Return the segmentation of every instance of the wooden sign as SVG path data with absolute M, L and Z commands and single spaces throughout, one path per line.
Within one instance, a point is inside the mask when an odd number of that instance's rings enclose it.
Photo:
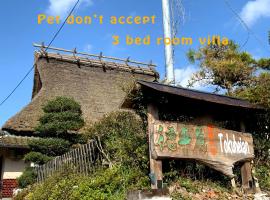
M 210 126 L 200 126 L 189 124 L 158 121 L 155 121 L 150 140 L 151 140 L 151 154 L 153 159 L 173 158 L 192 159 L 197 160 L 219 171 L 232 178 L 234 176 L 232 170 L 233 164 L 239 161 L 248 161 L 254 159 L 253 139 L 251 134 L 233 131 Z

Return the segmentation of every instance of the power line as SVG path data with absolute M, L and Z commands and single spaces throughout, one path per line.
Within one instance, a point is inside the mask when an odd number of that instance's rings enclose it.
M 46 52 L 50 46 L 54 41 L 57 37 L 63 28 L 66 23 L 66 22 L 73 12 L 76 7 L 80 1 L 81 0 L 77 0 L 77 1 L 73 7 L 70 11 L 68 15 L 65 19 L 65 20 L 62 24 L 60 28 L 58 30 L 54 35 L 49 44 L 45 49 L 44 51 Z M 21 80 L 16 86 L 9 94 L 0 104 L 0 107 L 12 96 L 17 89 L 24 81 L 29 75 L 35 67 L 36 63 L 36 61 L 30 69 L 29 69 L 25 75 Z
M 240 48 L 242 49 L 248 42 L 250 37 L 250 30 L 248 26 L 245 22 L 232 7 L 228 0 L 224 0 L 226 5 L 237 18 L 239 20 L 242 25 L 246 30 L 248 34 L 246 41 L 242 44 Z
M 45 50 L 46 52 L 47 50 L 56 38 L 66 23 L 66 22 L 71 15 L 78 4 L 80 0 L 77 0 L 77 1 L 73 7 L 70 11 L 68 15 L 65 19 L 65 20 L 62 24 L 58 31 L 57 31 L 49 44 Z
M 249 39 L 250 34 L 254 36 L 254 37 L 257 41 L 257 42 L 261 44 L 262 47 L 266 50 L 270 52 L 270 51 L 265 45 L 263 41 L 262 43 L 262 41 L 252 30 L 242 18 L 233 8 L 228 0 L 224 0 L 224 1 L 227 6 L 236 17 L 241 23 L 245 28 L 246 29 L 248 33 L 248 37 L 247 39 L 242 46 L 245 46 Z

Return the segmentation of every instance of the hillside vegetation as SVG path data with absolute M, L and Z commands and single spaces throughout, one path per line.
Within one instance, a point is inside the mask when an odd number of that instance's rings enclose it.
M 66 169 L 64 173 L 57 173 L 49 178 L 43 184 L 34 184 L 30 186 L 18 195 L 14 200 L 19 200 L 23 199 L 30 200 L 84 200 L 124 200 L 128 191 L 136 189 L 150 189 L 148 150 L 146 131 L 140 118 L 135 114 L 128 112 L 115 112 L 108 115 L 88 129 L 86 134 L 88 138 L 94 139 L 100 142 L 104 159 L 98 170 L 89 176 L 84 176 L 74 173 L 74 169 Z M 205 166 L 194 162 L 180 161 L 164 161 L 164 179 L 165 185 L 169 190 L 171 195 L 175 200 L 188 199 L 243 199 L 243 194 L 239 191 L 232 191 L 229 179 L 217 172 Z M 261 179 L 264 183 L 260 185 L 264 187 L 269 187 L 269 176 Z M 268 168 L 264 167 L 263 169 L 259 168 L 258 173 L 263 175 Z

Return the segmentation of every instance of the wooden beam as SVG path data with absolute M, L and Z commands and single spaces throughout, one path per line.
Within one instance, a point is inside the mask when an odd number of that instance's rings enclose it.
M 149 147 L 149 151 L 150 167 L 151 183 L 151 188 L 154 189 L 158 189 L 163 187 L 163 182 L 162 165 L 162 161 L 160 160 L 156 160 L 152 158 L 152 154 L 151 145 L 153 135 L 153 122 L 154 124 L 155 120 L 158 120 L 158 110 L 156 106 L 152 104 L 149 104 L 147 107 L 147 111 L 148 111 L 147 115 L 148 119 L 148 129 Z

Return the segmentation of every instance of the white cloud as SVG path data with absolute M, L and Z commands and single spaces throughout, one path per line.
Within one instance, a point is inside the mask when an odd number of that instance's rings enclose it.
M 199 71 L 199 67 L 192 65 L 188 65 L 187 67 L 183 68 L 176 68 L 175 71 L 175 76 L 176 84 L 181 86 L 183 87 L 187 87 L 190 79 L 191 79 L 193 74 Z M 199 82 L 197 82 L 190 88 L 193 89 L 210 93 L 212 93 L 215 91 L 215 87 L 212 85 L 204 85 Z M 221 94 L 222 94 L 225 92 L 223 91 L 218 92 Z
M 66 16 L 75 4 L 78 1 L 76 0 L 49 0 L 49 6 L 46 12 L 47 14 L 52 15 L 58 15 L 62 17 L 62 18 Z M 80 4 L 84 4 L 85 6 L 89 6 L 93 4 L 93 1 L 91 0 L 81 0 Z
M 176 68 L 175 71 L 175 80 L 177 84 L 182 86 L 183 87 L 187 87 L 188 85 L 188 83 L 192 76 L 198 69 L 198 68 L 192 65 L 188 65 L 187 67 L 183 68 Z M 199 89 L 200 87 L 197 83 L 196 85 L 195 83 L 194 88 Z
M 93 50 L 93 45 L 89 44 L 87 44 L 86 46 L 85 44 L 84 51 L 88 52 L 92 52 Z
M 250 26 L 254 25 L 257 21 L 258 20 L 263 17 L 270 17 L 270 10 L 269 12 L 270 6 L 270 0 L 257 0 L 253 1 L 250 1 L 246 3 L 241 12 L 240 15 L 245 22 Z

